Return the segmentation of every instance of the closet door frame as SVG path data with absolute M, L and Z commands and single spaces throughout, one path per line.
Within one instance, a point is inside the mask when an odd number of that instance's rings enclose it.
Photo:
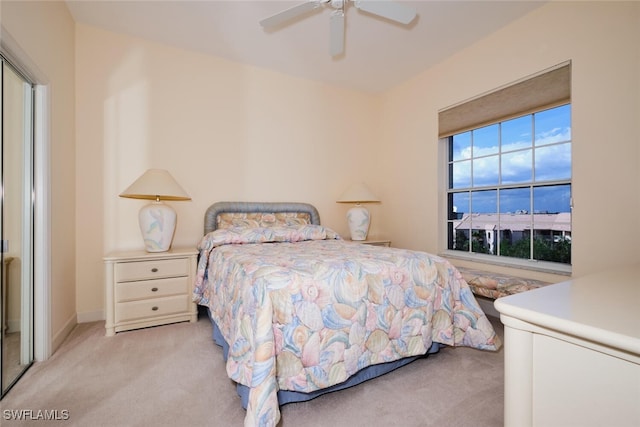
M 33 81 L 24 74 L 2 54 L 0 58 L 1 131 L 0 171 L 3 191 L 0 197 L 0 207 L 2 250 L 2 304 L 3 308 L 2 339 L 0 394 L 4 396 L 18 381 L 34 362 L 34 224 L 35 217 L 34 182 L 34 115 L 35 90 Z M 19 342 L 15 342 L 15 334 L 18 334 Z M 11 259 L 14 266 L 8 270 Z
M 50 179 L 51 163 L 50 140 L 51 131 L 50 118 L 50 99 L 49 78 L 20 46 L 0 23 L 2 37 L 0 39 L 0 53 L 31 79 L 35 86 L 34 151 L 34 202 L 35 206 L 34 217 L 34 334 L 34 361 L 45 361 L 52 355 L 51 305 L 51 209 L 50 196 L 51 192 Z

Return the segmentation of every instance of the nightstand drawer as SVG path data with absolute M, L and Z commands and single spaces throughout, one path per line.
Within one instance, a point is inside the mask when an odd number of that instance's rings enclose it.
M 115 322 L 123 322 L 150 317 L 155 317 L 177 313 L 183 313 L 189 311 L 189 297 L 186 295 L 173 296 L 148 300 L 133 301 L 117 304 L 115 308 Z
M 186 275 L 185 277 L 180 277 L 164 279 L 148 280 L 133 282 L 116 283 L 115 288 L 115 300 L 117 303 L 125 301 L 154 298 L 175 295 L 186 294 L 189 289 L 189 279 Z
M 116 282 L 120 282 L 141 280 L 157 278 L 163 278 L 181 276 L 187 276 L 189 273 L 189 258 L 177 258 L 175 259 L 170 259 L 117 263 L 115 267 L 115 278 Z

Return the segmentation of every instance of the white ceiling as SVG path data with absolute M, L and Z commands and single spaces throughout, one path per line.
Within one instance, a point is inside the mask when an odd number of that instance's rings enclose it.
M 381 92 L 423 71 L 476 41 L 542 5 L 543 1 L 519 1 L 397 0 L 417 10 L 418 16 L 408 27 L 359 11 L 350 2 L 346 10 L 346 46 L 344 55 L 333 59 L 329 54 L 329 24 L 330 8 L 320 8 L 274 31 L 264 31 L 257 21 L 306 0 L 273 1 L 269 0 L 169 0 L 104 1 L 94 0 L 66 0 L 74 19 L 78 22 L 236 61 L 275 70 L 292 75 L 369 92 Z

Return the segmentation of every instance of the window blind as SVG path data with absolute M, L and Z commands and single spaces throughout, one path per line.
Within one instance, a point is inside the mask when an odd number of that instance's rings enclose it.
M 480 96 L 447 108 L 439 112 L 439 139 L 493 123 L 570 102 L 571 96 L 571 62 L 565 62 L 549 69 Z

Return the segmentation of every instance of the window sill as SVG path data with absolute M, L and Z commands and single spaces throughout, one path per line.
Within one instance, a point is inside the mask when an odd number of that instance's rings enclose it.
M 453 259 L 472 262 L 476 263 L 511 268 L 529 270 L 538 272 L 566 276 L 571 276 L 573 268 L 569 265 L 543 261 L 536 261 L 513 258 L 499 257 L 482 254 L 473 254 L 457 251 L 446 250 L 439 253 L 439 256 L 449 259 Z

